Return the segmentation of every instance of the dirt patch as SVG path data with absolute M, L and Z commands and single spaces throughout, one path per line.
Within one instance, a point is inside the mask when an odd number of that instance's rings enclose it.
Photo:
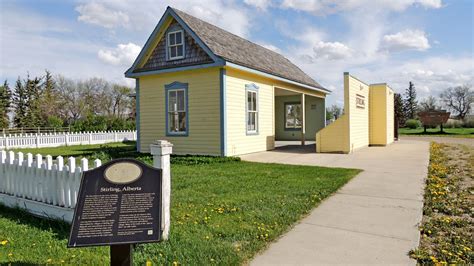
M 430 162 L 424 199 L 423 219 L 420 227 L 421 237 L 420 245 L 418 249 L 411 251 L 411 256 L 416 259 L 422 264 L 442 263 L 455 264 L 474 264 L 473 240 L 474 224 L 474 147 L 457 144 L 446 144 L 432 143 L 430 150 Z

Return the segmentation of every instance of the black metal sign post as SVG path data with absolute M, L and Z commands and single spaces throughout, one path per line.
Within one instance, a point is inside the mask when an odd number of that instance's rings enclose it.
M 68 244 L 70 248 L 91 246 L 110 245 L 111 265 L 132 265 L 133 244 L 159 242 L 161 238 L 161 212 L 162 170 L 151 167 L 134 159 L 116 159 L 102 166 L 83 173 Z

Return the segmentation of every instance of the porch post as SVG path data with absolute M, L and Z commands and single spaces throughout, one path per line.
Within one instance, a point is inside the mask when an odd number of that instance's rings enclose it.
M 302 108 L 301 121 L 302 125 L 301 130 L 301 145 L 305 145 L 305 95 L 303 92 L 301 95 L 301 110 Z

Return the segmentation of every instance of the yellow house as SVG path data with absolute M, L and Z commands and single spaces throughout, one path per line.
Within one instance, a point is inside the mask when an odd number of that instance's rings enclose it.
M 344 115 L 328 126 L 316 133 L 316 152 L 331 152 L 350 153 L 362 147 L 382 145 L 388 145 L 394 141 L 394 92 L 387 84 L 383 83 L 369 85 L 346 72 L 344 75 Z
M 283 56 L 176 9 L 168 7 L 137 58 L 125 76 L 136 80 L 137 124 L 138 135 L 137 148 L 139 152 L 148 152 L 150 144 L 156 139 L 166 139 L 174 144 L 174 152 L 178 154 L 201 154 L 229 156 L 274 149 L 275 140 L 299 140 L 304 144 L 305 140 L 314 140 L 316 132 L 325 127 L 325 97 L 330 91 L 324 88 Z

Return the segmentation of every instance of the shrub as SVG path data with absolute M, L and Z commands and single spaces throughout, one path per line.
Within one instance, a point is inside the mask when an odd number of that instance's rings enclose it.
M 421 122 L 418 120 L 414 119 L 411 119 L 407 120 L 405 124 L 406 126 L 407 127 L 411 129 L 416 129 L 420 127 L 421 127 Z
M 462 121 L 458 120 L 450 119 L 443 125 L 446 128 L 461 128 L 463 125 Z
M 47 125 L 48 127 L 59 128 L 63 126 L 63 120 L 56 116 L 49 116 L 47 119 Z
M 474 118 L 470 118 L 465 119 L 463 126 L 465 128 L 474 128 Z

